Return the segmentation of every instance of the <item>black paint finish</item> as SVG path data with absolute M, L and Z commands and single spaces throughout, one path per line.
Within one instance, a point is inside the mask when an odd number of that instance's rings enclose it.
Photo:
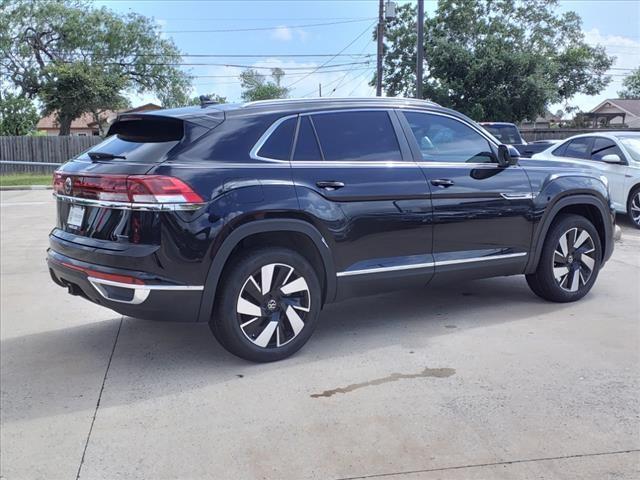
M 188 184 L 207 201 L 200 209 L 190 212 L 136 212 L 89 206 L 81 229 L 70 228 L 66 223 L 70 204 L 59 200 L 57 226 L 50 234 L 50 256 L 57 255 L 113 272 L 141 272 L 147 277 L 179 285 L 204 286 L 204 291 L 155 292 L 141 305 L 126 305 L 102 299 L 82 275 L 51 260 L 49 265 L 56 281 L 91 300 L 130 316 L 208 321 L 227 260 L 251 237 L 270 232 L 285 243 L 289 232 L 304 236 L 314 248 L 325 287 L 325 301 L 436 282 L 529 272 L 535 268 L 545 233 L 553 219 L 563 208 L 588 206 L 601 224 L 605 258 L 611 256 L 613 223 L 606 184 L 589 170 L 572 164 L 525 159 L 506 167 L 494 163 L 425 162 L 401 114 L 406 110 L 436 113 L 476 128 L 472 121 L 457 113 L 425 102 L 408 100 L 372 99 L 366 100 L 265 102 L 252 105 L 180 109 L 179 118 L 190 125 L 184 140 L 155 162 L 100 161 L 72 160 L 59 169 L 66 174 L 149 174 L 175 176 Z M 355 157 L 342 161 L 269 160 L 252 157 L 250 152 L 273 123 L 283 117 L 302 118 L 325 111 L 386 111 L 390 118 L 401 158 L 370 160 Z M 147 115 L 178 115 L 170 111 L 157 111 Z M 487 136 L 490 147 L 497 153 L 497 145 Z

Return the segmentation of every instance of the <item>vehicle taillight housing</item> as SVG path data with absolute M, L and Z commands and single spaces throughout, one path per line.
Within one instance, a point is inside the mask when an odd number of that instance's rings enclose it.
M 181 180 L 173 177 L 158 175 L 66 175 L 60 172 L 54 172 L 53 189 L 56 194 L 70 197 L 112 202 L 159 204 L 201 203 L 205 202 L 200 195 L 193 191 L 191 187 Z

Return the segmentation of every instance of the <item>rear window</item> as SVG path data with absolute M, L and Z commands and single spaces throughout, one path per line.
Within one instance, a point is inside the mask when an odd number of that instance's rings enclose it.
M 170 150 L 179 143 L 179 141 L 149 142 L 138 142 L 121 139 L 118 135 L 112 135 L 97 145 L 79 155 L 76 159 L 85 160 L 91 160 L 88 154 L 91 152 L 96 152 L 113 155 L 126 158 L 116 158 L 103 161 L 115 162 L 155 163 L 163 161 Z
M 386 111 L 352 111 L 318 114 L 312 115 L 312 121 L 319 139 L 321 149 L 325 160 L 332 161 L 397 161 L 402 160 L 398 142 L 389 116 Z
M 118 162 L 153 163 L 163 161 L 168 152 L 181 141 L 184 135 L 184 121 L 175 118 L 167 117 L 137 115 L 123 118 L 118 120 L 110 127 L 107 139 L 76 157 L 83 160 L 91 160 L 89 153 L 102 153 L 105 158 L 99 161 Z M 110 154 L 118 158 L 109 158 Z
M 291 118 L 279 124 L 263 145 L 258 152 L 258 156 L 265 158 L 283 160 L 289 160 L 296 124 L 296 118 Z
M 513 145 L 522 143 L 518 129 L 513 125 L 488 125 L 484 124 L 486 125 L 482 125 L 485 129 L 501 142 L 505 144 L 509 144 Z
M 591 152 L 591 147 L 593 140 L 591 137 L 584 137 L 575 139 L 569 142 L 564 153 L 564 156 L 569 157 L 583 159 L 589 159 Z

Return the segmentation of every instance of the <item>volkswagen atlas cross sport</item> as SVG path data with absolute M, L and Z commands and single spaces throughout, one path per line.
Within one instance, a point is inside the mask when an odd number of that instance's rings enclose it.
M 53 281 L 80 296 L 130 317 L 208 322 L 215 337 L 228 351 L 251 361 L 272 361 L 288 357 L 311 337 L 323 305 L 349 297 L 473 278 L 524 274 L 535 295 L 558 303 L 578 300 L 591 289 L 603 264 L 612 255 L 614 223 L 606 179 L 573 162 L 524 160 L 467 117 L 425 101 L 385 98 L 264 101 L 239 105 L 210 105 L 121 115 L 110 128 L 108 139 L 63 165 L 54 175 L 54 193 L 57 198 L 57 226 L 51 231 L 48 264 Z

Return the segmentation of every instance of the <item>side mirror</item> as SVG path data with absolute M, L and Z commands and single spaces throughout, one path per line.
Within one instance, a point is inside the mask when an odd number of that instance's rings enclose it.
M 517 164 L 519 153 L 517 149 L 512 146 L 502 144 L 498 146 L 498 164 L 502 167 L 506 167 Z
M 603 162 L 613 164 L 618 164 L 622 163 L 622 160 L 618 154 L 608 154 L 604 156 L 603 155 L 602 160 Z

